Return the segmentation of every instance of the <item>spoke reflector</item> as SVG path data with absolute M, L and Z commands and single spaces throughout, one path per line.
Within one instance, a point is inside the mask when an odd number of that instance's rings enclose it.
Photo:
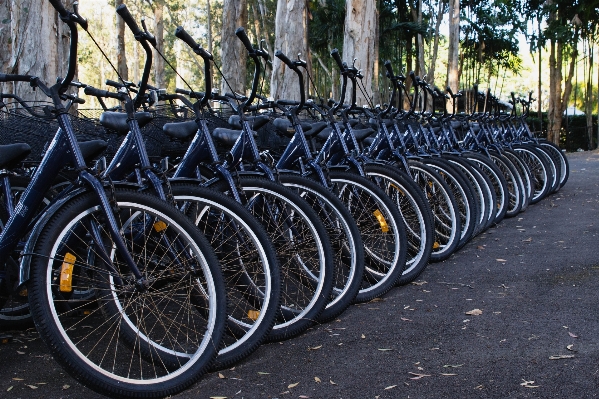
M 72 254 L 68 252 L 64 255 L 64 260 L 62 264 L 60 275 L 60 283 L 59 290 L 62 292 L 72 292 L 72 273 L 76 257 Z
M 373 212 L 374 215 L 377 219 L 381 227 L 382 232 L 386 233 L 387 232 L 389 231 L 388 225 L 385 218 L 381 212 L 378 209 Z

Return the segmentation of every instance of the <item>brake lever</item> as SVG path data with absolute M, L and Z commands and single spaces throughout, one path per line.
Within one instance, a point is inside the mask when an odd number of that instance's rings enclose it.
M 145 39 L 148 41 L 155 47 L 157 46 L 157 41 L 155 37 L 149 32 L 146 26 L 145 19 L 145 17 L 142 17 L 141 20 L 141 24 L 145 34 Z

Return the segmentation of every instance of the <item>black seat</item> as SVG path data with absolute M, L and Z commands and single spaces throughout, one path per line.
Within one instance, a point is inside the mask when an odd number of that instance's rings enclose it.
M 325 129 L 328 125 L 326 122 L 317 122 L 310 124 L 305 124 L 307 125 L 305 128 L 303 123 L 302 127 L 304 131 L 304 135 L 309 138 L 314 136 L 318 134 Z
M 373 136 L 368 136 L 370 137 L 366 137 L 362 142 L 365 146 L 370 146 L 374 140 L 376 138 Z
M 353 130 L 354 135 L 358 141 L 361 141 L 375 132 L 375 130 L 371 128 L 367 128 L 365 129 L 359 129 Z
M 216 128 L 212 133 L 212 135 L 215 139 L 228 146 L 232 146 L 241 134 L 243 130 L 238 130 L 222 128 Z M 257 137 L 257 131 L 252 131 L 253 137 Z
M 107 141 L 99 140 L 90 140 L 92 141 L 80 142 L 78 143 L 84 159 L 87 162 L 92 160 L 102 154 L 106 149 L 108 145 Z
M 180 122 L 166 123 L 163 127 L 163 132 L 170 137 L 182 140 L 186 139 L 194 135 L 198 130 L 198 124 L 194 121 L 183 121 L 185 122 Z
M 252 116 L 246 117 L 250 127 L 254 130 L 258 130 L 259 129 L 270 121 L 269 117 L 265 115 L 260 115 L 256 116 Z M 233 127 L 238 129 L 242 129 L 240 117 L 239 115 L 233 115 L 228 119 L 228 123 Z
M 120 134 L 127 134 L 129 131 L 129 127 L 127 123 L 127 114 L 119 112 L 104 112 L 100 117 L 99 121 L 105 128 L 113 130 Z M 152 119 L 152 114 L 148 112 L 136 112 L 135 116 L 140 128 L 144 126 L 149 123 Z
M 317 134 L 315 136 L 316 139 L 322 141 L 326 141 L 326 140 L 330 135 L 332 131 L 332 128 L 328 127 L 322 130 Z
M 386 125 L 384 126 L 389 127 L 393 126 L 394 122 L 394 119 L 382 119 L 382 122 Z M 374 128 L 376 126 L 378 129 L 378 123 L 377 119 L 373 118 L 370 118 L 369 121 L 369 125 Z
M 27 157 L 31 153 L 31 148 L 28 144 L 24 143 L 14 143 L 16 144 L 0 145 L 0 169 L 11 169 L 15 167 Z

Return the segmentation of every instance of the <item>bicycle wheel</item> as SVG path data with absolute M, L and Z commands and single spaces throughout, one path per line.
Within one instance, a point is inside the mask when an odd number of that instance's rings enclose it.
M 220 350 L 212 368 L 219 369 L 227 367 L 255 351 L 270 332 L 278 312 L 281 286 L 280 273 L 276 250 L 263 227 L 243 206 L 232 199 L 216 191 L 188 183 L 171 181 L 171 190 L 177 208 L 187 215 L 207 238 L 215 252 L 221 265 L 227 292 L 227 324 Z
M 288 188 L 269 180 L 261 178 L 240 176 L 237 182 L 242 203 L 246 209 L 259 220 L 267 232 L 276 249 L 281 271 L 282 288 L 280 309 L 277 320 L 267 339 L 271 341 L 286 339 L 300 334 L 315 323 L 328 302 L 333 285 L 333 251 L 326 229 L 318 216 L 302 198 Z M 226 182 L 220 180 L 213 183 L 210 187 L 230 195 L 230 188 Z
M 341 200 L 352 215 L 358 226 L 364 244 L 365 262 L 365 270 L 361 288 L 355 299 L 359 303 L 369 301 L 384 294 L 396 284 L 406 266 L 407 242 L 406 230 L 399 210 L 387 195 L 375 184 L 366 178 L 354 173 L 336 170 L 331 170 L 329 176 L 333 187 L 333 191 Z
M 334 319 L 339 315 L 352 303 L 360 288 L 364 270 L 364 247 L 359 230 L 352 216 L 342 202 L 329 190 L 316 180 L 316 176 L 305 177 L 295 174 L 285 173 L 279 175 L 279 180 L 282 184 L 291 189 L 307 202 L 318 215 L 326 228 L 334 251 L 333 257 L 334 261 L 333 289 L 328 303 L 319 317 L 319 322 L 325 322 Z
M 456 249 L 459 243 L 461 232 L 461 221 L 457 203 L 450 189 L 441 176 L 431 168 L 417 161 L 409 161 L 410 171 L 414 180 L 424 193 L 430 205 L 434 220 L 435 231 L 433 247 L 430 260 L 434 262 L 442 261 L 448 258 Z
M 507 182 L 501 171 L 488 157 L 475 153 L 467 153 L 463 156 L 474 163 L 486 176 L 491 182 L 496 197 L 495 208 L 496 208 L 495 217 L 490 223 L 488 227 L 493 223 L 498 224 L 504 218 L 508 208 L 508 201 L 509 193 L 507 189 Z
M 507 183 L 508 197 L 506 217 L 514 217 L 520 212 L 524 199 L 524 185 L 514 165 L 507 158 L 495 151 L 491 151 L 490 154 L 491 159 L 499 169 L 503 175 Z
M 545 149 L 548 153 L 553 154 L 552 157 L 553 159 L 558 160 L 561 166 L 560 169 L 560 187 L 563 187 L 566 183 L 569 177 L 569 163 L 567 158 L 560 148 L 560 147 L 553 143 L 549 141 L 545 140 L 539 140 L 538 145 Z
M 534 204 L 538 202 L 546 196 L 551 188 L 550 182 L 551 178 L 549 174 L 549 166 L 544 156 L 540 155 L 534 147 L 520 145 L 514 146 L 514 150 L 518 155 L 522 161 L 528 168 L 530 170 L 533 181 L 534 193 L 530 204 Z
M 456 250 L 462 248 L 471 238 L 476 227 L 479 210 L 478 205 L 474 197 L 474 189 L 462 172 L 452 166 L 448 162 L 441 158 L 426 158 L 421 161 L 431 167 L 443 178 L 451 190 L 457 203 L 461 222 L 460 239 Z
M 217 258 L 207 241 L 189 219 L 173 207 L 154 196 L 122 189 L 115 189 L 113 207 L 119 233 L 146 282 L 141 286 L 124 261 L 106 226 L 106 218 L 94 193 L 83 194 L 68 202 L 47 222 L 35 246 L 28 289 L 33 319 L 40 335 L 57 361 L 76 379 L 88 387 L 111 397 L 162 397 L 175 394 L 197 381 L 216 355 L 226 321 L 226 306 L 225 289 Z M 67 303 L 76 287 L 93 287 L 98 306 L 92 309 L 74 308 Z M 89 263 L 89 248 L 93 249 L 95 263 Z
M 531 174 L 528 168 L 521 160 L 518 156 L 512 149 L 508 148 L 504 148 L 503 153 L 504 157 L 511 161 L 520 177 L 523 185 L 523 201 L 521 211 L 525 211 L 530 204 L 532 197 L 533 192 L 532 185 L 532 179 Z
M 397 284 L 404 285 L 414 280 L 423 272 L 427 265 L 432 251 L 434 229 L 432 212 L 430 206 L 423 193 L 415 183 L 406 173 L 392 165 L 366 164 L 364 168 L 366 175 L 390 197 L 400 211 L 407 233 L 407 246 L 406 266 Z
M 541 146 L 535 143 L 530 143 L 529 146 L 536 149 L 540 155 L 544 158 L 549 168 L 550 182 L 550 186 L 548 194 L 556 193 L 561 187 L 560 183 L 561 175 L 561 157 L 558 158 L 558 156 L 554 151 L 550 152 L 549 147 L 545 146 Z

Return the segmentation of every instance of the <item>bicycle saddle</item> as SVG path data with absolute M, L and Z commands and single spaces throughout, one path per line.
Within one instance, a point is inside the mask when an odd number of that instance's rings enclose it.
M 288 119 L 284 118 L 278 118 L 273 121 L 273 124 L 278 132 L 285 136 L 291 138 L 295 133 L 291 123 Z M 309 138 L 319 133 L 327 127 L 327 123 L 323 122 L 306 123 L 300 123 L 305 137 Z
M 0 145 L 0 169 L 10 169 L 15 167 L 27 157 L 31 153 L 31 148 L 28 144 L 24 143 L 14 143 L 16 144 Z
M 217 140 L 228 146 L 232 146 L 241 134 L 243 130 L 238 130 L 222 128 L 217 128 L 212 132 L 212 136 Z M 257 137 L 257 131 L 252 131 L 253 137 Z
M 198 124 L 194 121 L 186 121 L 182 122 L 178 122 L 166 123 L 163 127 L 163 132 L 170 137 L 183 140 L 188 138 L 194 135 L 198 130 Z
M 90 141 L 82 142 L 78 143 L 83 156 L 86 162 L 92 160 L 97 157 L 104 152 L 108 145 L 106 141 L 100 140 L 92 140 Z
M 268 123 L 271 119 L 265 115 L 259 115 L 257 116 L 252 116 L 246 117 L 246 119 L 253 130 L 257 130 Z M 239 115 L 233 115 L 228 119 L 228 123 L 233 127 L 237 129 L 242 129 L 241 123 Z
M 369 136 L 373 133 L 375 132 L 375 130 L 371 128 L 367 128 L 365 129 L 357 129 L 353 130 L 354 135 L 357 140 L 360 141 L 364 140 L 365 138 Z
M 105 128 L 113 130 L 120 134 L 127 134 L 129 131 L 129 127 L 127 123 L 128 118 L 126 113 L 108 111 L 103 113 L 100 117 L 99 121 Z M 144 126 L 150 122 L 153 118 L 151 113 L 147 112 L 136 112 L 135 115 L 138 122 L 140 128 Z

